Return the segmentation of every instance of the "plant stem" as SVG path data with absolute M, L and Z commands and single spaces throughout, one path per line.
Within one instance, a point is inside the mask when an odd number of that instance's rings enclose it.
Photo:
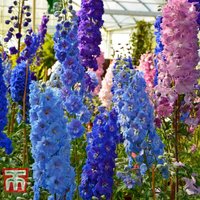
M 54 196 L 54 200 L 57 200 L 57 197 L 55 193 Z
M 174 179 L 170 179 L 170 191 L 171 189 L 170 196 L 170 200 L 175 200 L 175 184 L 173 180 Z
M 8 135 L 13 132 L 14 128 L 15 119 L 16 109 L 16 105 L 13 101 L 11 108 L 11 116 L 9 120 L 8 129 Z
M 79 182 L 79 173 L 78 166 L 79 168 L 78 162 L 78 158 L 79 160 L 78 155 L 77 140 L 75 142 L 75 163 L 76 171 L 77 181 L 76 186 L 77 184 L 76 188 L 77 200 L 81 199 L 79 197 L 79 192 L 78 188 Z
M 17 104 L 13 103 L 11 109 L 11 119 L 9 120 L 8 129 L 8 134 L 12 133 L 14 129 L 15 118 L 16 110 L 16 105 Z M 18 33 L 20 33 L 21 35 L 22 29 L 22 23 L 23 17 L 23 13 L 22 13 L 25 0 L 21 0 L 23 1 L 20 3 L 19 2 L 18 11 L 18 23 L 19 25 L 18 29 Z M 21 38 L 19 38 L 18 41 L 18 48 L 17 46 L 18 51 L 17 58 L 19 58 L 20 54 L 20 48 L 21 42 Z
M 48 78 L 48 67 L 46 65 L 45 70 L 45 74 L 44 81 L 47 82 Z
M 163 184 L 164 186 L 164 191 L 167 195 L 168 185 L 169 180 L 164 180 Z
M 26 68 L 26 70 L 25 85 L 23 99 L 23 114 L 24 130 L 24 135 L 23 150 L 23 164 L 25 167 L 25 164 L 28 164 L 28 155 L 27 140 L 26 122 L 26 103 L 27 95 L 28 79 L 29 67 L 27 63 Z
M 23 118 L 24 126 L 24 136 L 23 140 L 24 138 L 23 145 L 23 166 L 25 166 L 28 161 L 28 156 L 27 145 L 27 141 L 26 134 L 27 136 L 26 129 L 26 94 L 28 78 L 28 65 L 26 68 L 25 89 L 24 88 L 23 102 L 23 114 L 22 112 L 23 117 L 21 118 Z M 23 8 L 25 0 L 22 0 L 21 5 L 19 3 L 19 8 L 18 21 L 19 27 L 18 26 L 18 31 L 21 35 L 22 29 L 23 12 Z M 19 38 L 18 41 L 18 59 L 20 55 L 20 48 L 21 42 L 21 38 Z
M 180 123 L 179 125 L 180 115 L 179 111 L 180 105 L 180 96 L 178 96 L 178 98 L 175 103 L 175 112 L 174 116 L 173 127 L 175 135 L 175 156 L 176 162 L 179 162 L 179 155 L 178 151 L 179 147 L 179 135 Z M 176 199 L 178 199 L 177 194 L 178 194 L 179 186 L 178 169 L 177 167 L 176 172 L 176 176 L 175 191 L 175 195 Z
M 155 166 L 152 166 L 152 188 L 153 200 L 156 200 L 155 185 Z
M 9 116 L 8 123 L 8 129 L 7 130 L 9 136 L 11 132 L 11 122 L 12 110 L 12 106 L 11 108 L 11 115 Z
M 22 27 L 23 13 L 23 8 L 25 0 L 22 0 L 22 1 L 21 5 L 19 2 L 19 5 L 18 10 L 19 8 L 18 17 L 18 22 L 19 26 L 18 29 L 18 33 L 22 34 L 21 33 L 22 31 Z M 21 42 L 21 38 L 19 38 L 18 41 L 18 59 L 20 55 L 20 48 Z

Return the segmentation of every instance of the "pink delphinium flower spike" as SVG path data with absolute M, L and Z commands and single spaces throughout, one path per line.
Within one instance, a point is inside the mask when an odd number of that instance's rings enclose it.
M 93 93 L 93 95 L 98 95 L 99 92 L 102 86 L 102 76 L 104 72 L 103 65 L 105 61 L 104 54 L 102 51 L 100 55 L 97 59 L 98 69 L 99 70 L 95 71 L 98 81 L 98 85 L 95 89 Z
M 110 107 L 112 103 L 112 95 L 113 97 L 111 90 L 113 83 L 113 71 L 112 73 L 113 65 L 114 65 L 112 62 L 107 70 L 105 77 L 102 82 L 102 87 L 99 93 L 99 97 L 102 103 L 102 105 L 108 108 L 110 108 Z

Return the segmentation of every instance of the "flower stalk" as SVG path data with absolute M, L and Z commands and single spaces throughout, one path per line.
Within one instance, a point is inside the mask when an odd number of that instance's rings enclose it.
M 178 98 L 175 103 L 175 110 L 173 126 L 175 139 L 175 145 L 174 143 L 175 156 L 176 162 L 179 162 L 179 135 L 180 123 L 179 125 L 180 119 L 180 114 L 179 110 L 180 106 L 180 96 L 179 94 Z M 175 191 L 175 195 L 176 199 L 178 199 L 177 194 L 179 190 L 179 182 L 178 171 L 178 167 L 176 170 L 176 176 Z
M 23 112 L 22 116 L 24 124 L 24 130 L 23 128 L 24 135 L 23 150 L 23 165 L 24 167 L 27 163 L 28 165 L 28 153 L 27 138 L 26 122 L 26 105 L 27 93 L 28 81 L 29 71 L 29 67 L 30 66 L 26 65 L 26 70 L 25 85 L 23 99 Z
M 152 166 L 152 188 L 153 200 L 156 200 L 155 185 L 155 166 Z
M 8 130 L 8 134 L 12 133 L 14 129 L 15 118 L 16 112 L 16 105 L 13 101 L 11 108 L 11 119 L 9 121 L 8 128 L 9 126 Z M 21 5 L 19 1 L 18 8 L 18 22 L 19 26 L 18 29 L 18 33 L 21 34 L 22 30 L 22 25 L 23 15 L 22 10 L 23 12 L 23 8 L 25 1 L 26 0 L 22 0 Z M 21 36 L 18 40 L 18 45 L 17 50 L 18 48 L 17 58 L 21 57 L 20 56 L 20 52 L 21 40 Z
M 19 2 L 19 6 L 18 19 L 18 25 L 19 23 L 18 33 L 21 34 L 22 28 L 23 13 L 23 8 L 25 0 L 22 0 L 21 5 Z M 18 40 L 18 59 L 20 55 L 20 50 L 21 40 L 21 36 Z

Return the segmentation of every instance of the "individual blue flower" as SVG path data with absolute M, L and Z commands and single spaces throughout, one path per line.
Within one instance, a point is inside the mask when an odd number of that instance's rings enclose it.
M 144 163 L 140 165 L 140 171 L 141 175 L 145 175 L 147 170 L 149 169 L 147 168 L 146 163 L 145 165 Z
M 91 118 L 91 113 L 85 105 L 85 107 L 83 106 L 79 112 L 77 116 L 78 116 L 79 120 L 83 123 L 87 123 Z
M 87 71 L 85 74 L 85 78 L 84 76 L 85 80 L 86 90 L 89 94 L 89 92 L 93 92 L 95 88 L 96 88 L 98 84 L 98 80 L 95 72 L 91 71 Z
M 118 172 L 116 173 L 118 174 L 116 174 L 119 179 L 120 177 L 121 181 L 122 179 L 128 189 L 132 189 L 133 188 L 137 185 L 138 185 L 139 182 L 137 182 L 128 175 L 126 173 Z
M 68 69 L 70 70 L 66 70 L 63 75 L 65 76 L 65 79 L 63 79 L 63 84 L 70 88 L 74 86 L 76 82 L 77 84 L 78 80 L 78 74 L 72 70 Z
M 75 114 L 79 112 L 83 103 L 80 97 L 75 95 L 71 95 L 70 97 L 66 99 L 66 102 L 64 102 L 64 105 L 67 111 L 71 114 Z
M 71 119 L 73 120 L 69 123 L 67 129 L 68 127 L 69 132 L 70 132 L 73 139 L 78 138 L 82 136 L 85 130 L 85 129 L 80 121 L 81 120 L 75 119 Z

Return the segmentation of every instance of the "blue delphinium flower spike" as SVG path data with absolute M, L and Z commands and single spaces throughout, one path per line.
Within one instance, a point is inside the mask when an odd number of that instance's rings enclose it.
M 113 91 L 114 94 L 113 97 L 114 106 L 118 113 L 118 119 L 124 139 L 124 144 L 126 152 L 128 156 L 129 162 L 129 169 L 134 168 L 134 165 L 138 165 L 135 175 L 135 179 L 132 180 L 131 176 L 129 176 L 124 173 L 118 173 L 119 177 L 123 179 L 127 186 L 130 187 L 127 180 L 131 179 L 132 181 L 131 187 L 133 187 L 141 182 L 142 178 L 146 173 L 147 170 L 158 163 L 162 165 L 165 161 L 161 158 L 164 152 L 164 145 L 156 132 L 154 125 L 154 121 L 153 108 L 150 102 L 147 94 L 145 90 L 146 88 L 146 84 L 142 73 L 130 67 L 130 62 L 127 62 L 127 59 L 118 59 L 115 64 L 113 71 L 114 76 Z
M 9 139 L 5 133 L 3 133 L 4 129 L 7 124 L 7 114 L 8 110 L 7 105 L 8 105 L 6 95 L 7 92 L 7 88 L 5 84 L 3 76 L 4 70 L 3 71 L 2 60 L 0 56 L 0 147 L 5 149 L 5 152 L 8 154 L 12 153 L 13 148 L 12 147 L 12 143 L 10 139 Z
M 31 131 L 30 138 L 32 145 L 32 150 L 31 150 L 34 160 L 33 168 L 34 186 L 35 195 L 34 200 L 39 200 L 39 186 L 49 191 L 52 196 L 56 194 L 58 198 L 63 199 L 66 195 L 66 199 L 72 200 L 72 198 L 75 187 L 75 173 L 73 169 L 70 164 L 70 145 L 71 137 L 67 131 L 66 122 L 62 105 L 61 93 L 57 88 L 53 88 L 44 86 L 45 85 L 41 86 L 35 82 L 32 82 L 30 89 L 30 104 L 31 106 L 30 113 Z
M 110 199 L 112 194 L 113 178 L 115 164 L 116 152 L 115 154 L 116 146 L 119 141 L 120 137 L 119 136 L 119 127 L 117 124 L 117 114 L 114 109 L 109 112 L 104 109 L 106 108 L 100 108 L 100 114 L 96 116 L 95 120 L 93 125 L 92 132 L 87 134 L 87 138 L 88 144 L 86 148 L 87 152 L 87 158 L 86 163 L 83 168 L 81 183 L 79 187 L 81 197 L 85 200 L 91 200 L 93 196 L 99 199 L 104 195 L 106 199 Z

